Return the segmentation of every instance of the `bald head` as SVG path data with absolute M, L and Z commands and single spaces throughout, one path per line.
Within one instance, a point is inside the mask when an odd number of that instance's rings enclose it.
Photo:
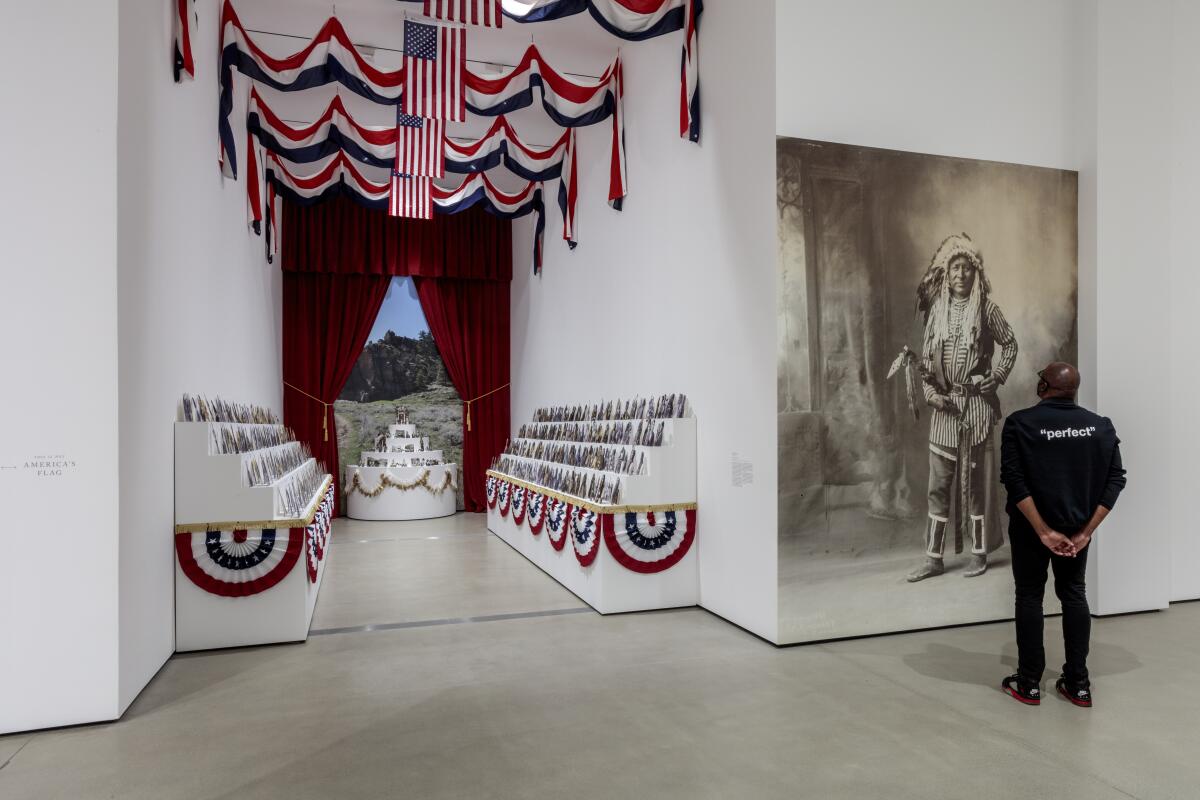
M 1038 396 L 1042 398 L 1063 398 L 1074 399 L 1078 390 L 1080 379 L 1077 367 L 1065 362 L 1051 362 L 1039 374 L 1040 379 L 1037 389 Z

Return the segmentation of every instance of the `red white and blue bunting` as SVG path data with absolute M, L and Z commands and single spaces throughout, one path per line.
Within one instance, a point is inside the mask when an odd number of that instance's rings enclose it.
M 194 7 L 194 0 L 171 0 L 174 10 L 172 22 L 173 36 L 173 76 L 176 83 L 182 82 L 183 78 L 194 79 L 195 75 L 195 68 L 191 42 L 191 33 L 196 17 Z
M 571 81 L 548 65 L 535 45 L 530 45 L 516 66 L 497 78 L 482 77 L 468 70 L 465 79 L 467 106 L 472 113 L 484 116 L 500 116 L 534 104 L 534 87 L 540 88 L 543 108 L 555 123 L 565 128 L 584 127 L 612 119 L 609 203 L 619 210 L 627 193 L 623 104 L 623 72 L 621 60 L 618 56 L 598 79 L 581 82 Z
M 546 517 L 547 499 L 545 495 L 530 490 L 529 495 L 527 517 L 529 529 L 534 536 L 538 535 L 541 531 L 544 525 Z
M 656 573 L 671 567 L 686 555 L 696 538 L 696 510 L 647 512 L 604 515 L 604 538 L 610 553 L 622 566 L 639 573 Z
M 344 194 L 366 207 L 386 211 L 391 193 L 391 183 L 377 183 L 366 178 L 344 151 L 340 151 L 317 164 L 315 173 L 307 177 L 295 175 L 276 155 L 267 154 L 264 178 L 267 188 L 267 250 L 269 260 L 277 253 L 277 242 L 271 231 L 277 228 L 276 196 L 282 196 L 301 205 L 312 205 L 335 195 Z M 451 189 L 432 186 L 432 201 L 436 211 L 449 214 L 458 213 L 478 204 L 496 217 L 508 219 L 534 214 L 536 218 L 533 261 L 535 272 L 540 272 L 544 250 L 545 217 L 542 184 L 530 181 L 517 193 L 506 193 L 495 186 L 485 173 L 477 173 L 467 177 L 459 187 Z M 262 215 L 251 198 L 251 216 Z
M 372 101 L 387 105 L 401 105 L 406 70 L 385 71 L 374 68 L 357 50 L 339 20 L 330 18 L 304 48 L 284 58 L 272 57 L 253 41 L 228 0 L 222 10 L 219 122 L 220 162 L 223 173 L 232 178 L 237 174 L 236 145 L 229 119 L 233 105 L 233 74 L 235 70 L 259 83 L 287 93 L 335 83 Z M 612 119 L 609 202 L 618 209 L 626 193 L 626 177 L 623 111 L 623 75 L 619 56 L 598 79 L 575 82 L 549 67 L 535 46 L 530 46 L 516 67 L 497 79 L 479 76 L 467 69 L 464 79 L 467 106 L 474 114 L 497 117 L 534 104 L 534 87 L 540 87 L 544 110 L 563 128 L 585 127 Z
M 247 597 L 267 591 L 288 576 L 304 551 L 309 581 L 315 583 L 319 566 L 327 550 L 332 518 L 334 487 L 330 484 L 310 523 L 304 527 L 274 528 L 242 528 L 208 531 L 184 531 L 175 533 L 176 556 L 181 570 L 193 584 L 208 593 L 226 597 Z
M 680 136 L 698 143 L 700 136 L 700 102 L 698 33 L 703 7 L 703 0 L 519 0 L 506 0 L 504 14 L 519 23 L 535 23 L 563 18 L 587 11 L 597 23 L 614 36 L 629 41 L 640 41 L 683 30 L 680 93 Z
M 576 509 L 569 522 L 569 530 L 574 551 L 580 565 L 586 567 L 591 565 L 597 557 L 601 535 L 601 521 L 600 516 L 594 511 L 581 507 Z
M 510 483 L 502 481 L 499 487 L 498 509 L 502 518 L 507 516 L 510 507 L 512 486 Z
M 175 539 L 177 559 L 181 569 L 194 585 L 211 594 L 227 597 L 242 597 L 254 595 L 270 589 L 286 577 L 297 562 L 305 543 L 305 528 L 260 528 L 186 532 L 176 532 Z
M 306 545 L 305 549 L 307 571 L 309 582 L 313 584 L 317 582 L 319 566 L 324 559 L 331 530 L 334 499 L 334 487 L 331 483 L 314 516 L 313 520 L 305 529 Z
M 237 177 L 236 146 L 229 117 L 233 107 L 233 74 L 234 70 L 256 82 L 284 92 L 299 91 L 335 83 L 374 102 L 387 105 L 398 105 L 402 99 L 405 69 L 386 71 L 375 68 L 359 53 L 341 23 L 334 16 L 328 19 L 313 39 L 297 52 L 282 58 L 272 57 L 256 44 L 240 21 L 229 0 L 225 0 L 222 8 L 220 47 L 221 53 L 219 74 L 220 88 L 218 124 L 221 171 L 228 177 Z
M 506 193 L 494 185 L 486 173 L 474 173 L 466 178 L 458 188 L 446 189 L 433 184 L 431 191 L 434 207 L 439 213 L 458 213 L 476 205 L 482 206 L 488 213 L 503 219 L 514 219 L 530 214 L 535 215 L 535 226 L 533 264 L 534 272 L 539 273 L 543 265 L 545 221 L 542 183 L 530 181 L 521 189 L 514 193 Z
M 544 529 L 554 550 L 563 550 L 569 537 L 578 562 L 585 567 L 594 563 L 603 540 L 613 558 L 628 570 L 644 574 L 661 572 L 675 565 L 689 553 L 696 538 L 696 509 L 604 513 L 585 506 L 576 506 L 564 499 L 540 493 L 537 489 L 511 482 L 490 474 L 487 479 L 488 507 L 499 508 L 502 518 L 512 509 L 512 521 L 518 529 L 527 521 L 531 533 L 536 536 Z
M 527 490 L 521 486 L 517 486 L 512 489 L 511 507 L 513 523 L 519 527 L 524 523 L 527 507 L 526 503 L 527 495 Z
M 369 126 L 358 123 L 347 111 L 340 97 L 335 97 L 317 120 L 308 125 L 297 127 L 288 124 L 268 107 L 256 89 L 251 88 L 247 116 L 249 167 L 247 185 L 248 206 L 251 225 L 258 233 L 262 215 L 258 149 L 294 164 L 328 163 L 327 159 L 343 152 L 352 163 L 390 169 L 395 161 L 398 136 L 396 126 Z M 563 236 L 573 249 L 576 199 L 575 131 L 567 130 L 555 144 L 547 148 L 536 148 L 524 143 L 505 116 L 496 119 L 487 133 L 478 139 L 461 143 L 445 139 L 445 167 L 447 172 L 466 175 L 485 172 L 501 165 L 532 183 L 561 178 L 558 198 L 564 221 Z M 488 201 L 502 214 L 512 211 L 492 197 Z M 372 195 L 367 204 L 377 206 L 377 198 Z M 449 208 L 439 206 L 440 212 L 450 213 Z
M 554 549 L 560 551 L 564 548 L 574 509 L 570 503 L 556 498 L 549 498 L 547 505 L 545 528 L 547 532 L 547 537 Z

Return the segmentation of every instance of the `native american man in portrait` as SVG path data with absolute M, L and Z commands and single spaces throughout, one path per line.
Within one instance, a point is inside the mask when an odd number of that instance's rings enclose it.
M 953 526 L 956 553 L 962 553 L 964 539 L 970 540 L 971 560 L 963 575 L 973 578 L 986 572 L 989 543 L 999 532 L 986 530 L 984 469 L 993 430 L 1002 415 L 997 393 L 1013 369 L 1018 349 L 1015 335 L 1000 309 L 990 298 L 991 288 L 981 253 L 965 232 L 943 240 L 917 290 L 919 312 L 924 315 L 925 331 L 919 366 L 925 402 L 932 408 L 929 438 L 928 514 L 924 563 L 907 577 L 911 583 L 944 574 L 944 554 L 952 507 L 958 512 Z

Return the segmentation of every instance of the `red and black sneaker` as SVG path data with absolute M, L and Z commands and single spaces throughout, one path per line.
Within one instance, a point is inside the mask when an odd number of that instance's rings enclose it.
M 1070 683 L 1065 677 L 1060 677 L 1056 683 L 1056 688 L 1059 694 L 1076 706 L 1088 708 L 1093 707 L 1092 698 L 1089 685 L 1079 685 Z
M 1028 705 L 1040 705 L 1041 699 L 1040 688 L 1036 685 L 1028 685 L 1021 681 L 1018 674 L 1013 674 L 1002 680 L 1002 691 L 1022 703 Z

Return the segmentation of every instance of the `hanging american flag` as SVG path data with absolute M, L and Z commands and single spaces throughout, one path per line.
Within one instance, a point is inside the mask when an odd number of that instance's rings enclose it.
M 503 23 L 502 0 L 424 0 L 424 14 L 430 17 L 480 26 L 501 28 Z
M 431 177 L 406 175 L 393 170 L 389 208 L 389 216 L 428 220 L 432 218 L 433 209 L 432 198 L 432 181 Z
M 464 88 L 464 76 L 466 69 L 466 29 L 458 26 L 428 24 L 405 20 L 405 81 L 402 112 L 406 114 L 431 119 L 461 122 L 466 121 L 466 100 Z
M 431 177 L 445 177 L 445 141 L 444 132 L 445 124 L 443 120 L 427 119 L 401 113 L 397 113 L 397 145 L 394 171 L 401 174 Z
M 173 23 L 173 73 L 175 82 L 181 82 L 183 78 L 194 79 L 195 75 L 194 60 L 191 45 L 191 34 L 195 13 L 193 6 L 194 0 L 171 0 L 174 6 Z

